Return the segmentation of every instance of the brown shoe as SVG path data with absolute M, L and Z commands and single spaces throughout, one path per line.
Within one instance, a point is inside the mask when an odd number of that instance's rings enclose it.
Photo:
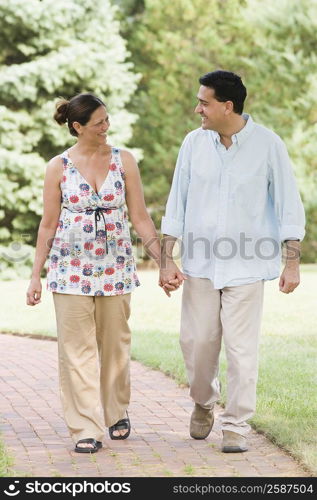
M 223 430 L 222 452 L 227 453 L 236 453 L 248 451 L 246 438 L 242 435 L 231 431 L 229 431 Z
M 214 421 L 214 409 L 213 405 L 210 409 L 206 409 L 200 406 L 199 404 L 195 403 L 195 407 L 192 413 L 190 421 L 190 436 L 195 439 L 205 439 L 211 432 Z

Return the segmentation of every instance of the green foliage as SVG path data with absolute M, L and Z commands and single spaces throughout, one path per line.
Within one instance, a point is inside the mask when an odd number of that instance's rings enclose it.
M 316 64 L 317 0 L 281 0 L 277 6 L 275 0 L 209 0 L 112 0 L 112 7 L 109 0 L 10 0 L 0 0 L 0 42 L 2 50 L 0 56 L 0 229 L 1 255 L 9 253 L 14 240 L 34 245 L 42 208 L 41 193 L 46 161 L 73 143 L 66 127 L 61 128 L 52 119 L 55 101 L 58 96 L 69 97 L 81 91 L 93 91 L 107 102 L 111 118 L 112 143 L 120 145 L 126 144 L 143 151 L 143 159 L 140 164 L 147 204 L 158 228 L 164 211 L 179 147 L 186 133 L 201 125 L 194 113 L 199 76 L 216 68 L 230 69 L 241 75 L 249 89 L 246 109 L 256 120 L 273 129 L 286 141 L 296 172 L 307 214 L 307 235 L 303 243 L 303 259 L 307 262 L 316 261 L 317 237 L 317 167 L 315 149 L 317 110 L 315 97 L 317 92 Z M 134 73 L 122 35 L 126 38 L 136 70 L 143 78 Z M 21 268 L 21 263 L 5 261 L 0 269 Z M 137 113 L 140 117 L 134 126 L 132 139 L 132 129 Z M 138 80 L 139 86 L 134 97 Z
M 0 444 L 0 477 L 11 477 L 13 474 L 14 476 L 13 472 L 12 467 L 14 463 L 13 457 L 7 452 L 3 443 L 1 439 Z
M 317 167 L 315 138 L 317 130 L 317 107 L 316 103 L 317 81 L 317 0 L 303 0 L 299 2 L 292 0 L 281 0 L 278 5 L 272 0 L 263 3 L 256 0 L 248 0 L 248 6 L 245 12 L 246 21 L 255 29 L 254 33 L 251 54 L 244 60 L 249 94 L 248 107 L 256 119 L 275 130 L 285 141 L 292 159 L 305 207 L 307 220 L 306 237 L 302 245 L 304 262 L 316 262 L 317 230 L 316 224 L 317 216 Z
M 307 212 L 307 236 L 303 245 L 304 261 L 314 261 L 316 257 L 317 230 L 315 226 L 316 214 L 317 171 L 315 145 L 312 139 L 316 133 L 316 62 L 317 0 L 282 0 L 277 5 L 275 0 L 262 1 L 258 0 L 211 0 L 207 2 L 200 0 L 154 0 L 134 1 L 116 0 L 130 21 L 123 25 L 137 70 L 142 73 L 142 78 L 131 109 L 139 114 L 131 144 L 143 149 L 144 158 L 140 165 L 148 204 L 153 208 L 153 214 L 158 227 L 164 210 L 178 151 L 185 134 L 201 124 L 194 114 L 199 75 L 217 69 L 227 69 L 238 73 L 246 83 L 248 94 L 245 110 L 253 115 L 256 120 L 277 132 L 286 142 L 292 159 Z
M 30 234 L 30 244 L 35 243 L 37 229 L 42 211 L 42 188 L 45 165 L 49 158 L 61 152 L 74 142 L 66 127 L 61 128 L 53 120 L 54 104 L 59 96 L 70 97 L 80 92 L 92 91 L 106 101 L 111 117 L 111 143 L 122 146 L 130 139 L 136 115 L 126 110 L 126 106 L 136 89 L 138 77 L 132 70 L 132 64 L 126 61 L 128 55 L 125 43 L 119 32 L 119 23 L 114 18 L 114 9 L 108 0 L 27 0 L 13 0 L 9 2 L 0 0 L 0 42 L 2 50 L 0 56 L 0 195 L 1 199 L 0 214 L 1 222 L 0 241 L 9 246 L 16 239 L 21 239 L 21 234 Z M 8 261 L 1 264 L 2 269 L 8 266 Z M 10 267 L 18 267 L 12 261 Z
M 134 129 L 133 145 L 144 149 L 144 159 L 141 164 L 142 177 L 144 181 L 145 194 L 149 205 L 155 208 L 154 216 L 158 225 L 165 206 L 178 150 L 184 135 L 190 130 L 199 126 L 199 121 L 193 112 L 195 106 L 198 87 L 198 77 L 214 67 L 221 67 L 224 55 L 234 53 L 236 58 L 240 45 L 238 34 L 242 29 L 243 24 L 239 17 L 238 8 L 241 2 L 237 0 L 229 0 L 225 2 L 197 0 L 177 0 L 173 2 L 166 0 L 146 0 L 144 13 L 138 16 L 130 37 L 130 47 L 136 67 L 142 74 L 137 97 L 133 102 L 133 110 L 141 116 Z M 236 44 L 233 48 L 232 39 L 236 35 Z
M 6 245 L 0 245 L 0 260 L 1 258 L 0 270 L 1 280 L 6 281 L 14 280 L 20 278 L 28 279 L 30 276 L 30 270 L 33 264 L 35 253 L 35 247 L 30 245 L 25 244 L 25 236 L 28 240 L 29 235 L 21 234 L 21 240 L 17 239 Z M 44 270 L 42 274 L 46 274 Z

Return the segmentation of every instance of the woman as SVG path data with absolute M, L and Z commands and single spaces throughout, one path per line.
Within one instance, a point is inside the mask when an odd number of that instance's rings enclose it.
M 130 433 L 130 421 L 127 413 L 130 397 L 130 332 L 128 324 L 131 292 L 139 283 L 134 262 L 128 224 L 126 205 L 133 225 L 151 255 L 159 265 L 160 245 L 154 225 L 146 210 L 138 167 L 133 156 L 129 152 L 107 145 L 107 133 L 110 124 L 106 106 L 99 98 L 89 93 L 77 95 L 68 101 L 62 100 L 58 103 L 54 117 L 59 124 L 67 123 L 70 133 L 77 138 L 76 144 L 49 161 L 44 182 L 44 212 L 39 228 L 35 259 L 31 280 L 27 293 L 27 304 L 34 306 L 40 302 L 41 296 L 40 274 L 49 252 L 49 264 L 47 278 L 47 287 L 53 294 L 57 325 L 61 398 L 66 422 L 78 453 L 95 453 L 102 447 L 104 427 L 100 414 L 100 395 L 105 424 L 109 429 L 110 439 L 126 439 Z M 168 294 L 182 282 L 182 275 L 176 267 L 177 278 L 162 289 Z

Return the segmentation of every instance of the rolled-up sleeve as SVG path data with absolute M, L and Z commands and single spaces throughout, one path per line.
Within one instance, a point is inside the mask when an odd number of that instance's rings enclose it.
M 162 234 L 165 234 L 173 236 L 177 238 L 183 235 L 186 204 L 188 190 L 190 179 L 190 156 L 191 152 L 190 137 L 186 136 L 179 152 L 175 169 L 171 188 L 167 202 L 165 216 L 162 217 L 161 230 Z
M 278 136 L 271 147 L 270 156 L 269 192 L 272 199 L 275 213 L 278 221 L 281 241 L 282 242 L 288 239 L 297 239 L 302 240 L 305 235 L 305 214 L 304 209 L 296 183 L 287 149 L 283 141 Z

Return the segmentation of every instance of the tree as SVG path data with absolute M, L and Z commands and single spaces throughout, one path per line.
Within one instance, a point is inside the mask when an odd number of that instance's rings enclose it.
M 277 132 L 286 142 L 296 171 L 307 214 L 307 234 L 303 246 L 303 258 L 307 261 L 316 260 L 317 230 L 315 222 L 317 217 L 317 165 L 313 138 L 316 132 L 316 64 L 317 0 L 281 0 L 277 5 L 275 0 L 262 1 L 258 0 L 176 0 L 172 3 L 168 0 L 116 0 L 125 11 L 128 21 L 123 25 L 136 68 L 142 75 L 137 94 L 131 105 L 131 109 L 139 114 L 131 144 L 143 149 L 144 157 L 140 165 L 144 182 L 146 198 L 158 227 L 164 210 L 178 151 L 183 138 L 189 130 L 199 127 L 199 121 L 193 114 L 198 86 L 198 76 L 215 69 L 226 69 L 238 73 L 246 84 L 248 93 L 245 109 L 259 122 Z
M 80 92 L 91 91 L 104 99 L 110 112 L 112 143 L 123 146 L 130 138 L 136 116 L 125 109 L 135 90 L 138 77 L 133 71 L 133 65 L 127 61 L 126 45 L 119 32 L 119 25 L 109 0 L 27 0 L 13 0 L 9 2 L 0 0 L 0 42 L 2 49 L 0 56 L 0 186 L 1 205 L 0 210 L 1 223 L 0 242 L 7 244 L 21 238 L 21 234 L 29 236 L 29 243 L 34 245 L 42 209 L 41 194 L 45 164 L 49 158 L 61 152 L 74 142 L 66 128 L 60 128 L 52 119 L 56 97 L 70 97 Z M 8 253 L 12 252 L 12 248 L 1 252 L 5 258 L 1 268 L 8 266 Z
M 135 16 L 135 22 L 130 30 L 129 45 L 136 68 L 142 75 L 137 95 L 131 104 L 131 109 L 139 114 L 139 119 L 134 128 L 132 145 L 144 149 L 144 158 L 140 165 L 145 188 L 146 198 L 158 227 L 164 208 L 172 177 L 178 150 L 185 134 L 192 129 L 199 127 L 199 121 L 194 114 L 199 76 L 212 69 L 227 67 L 239 71 L 241 58 L 246 57 L 245 24 L 238 11 L 242 4 L 241 0 L 211 0 L 207 2 L 203 0 L 144 0 L 144 12 L 139 8 Z
M 272 0 L 263 3 L 256 0 L 248 0 L 248 5 L 244 12 L 247 22 L 256 29 L 249 57 L 244 61 L 250 97 L 248 103 L 249 108 L 256 119 L 276 131 L 286 142 L 295 169 L 305 208 L 307 221 L 306 236 L 302 245 L 303 261 L 310 262 L 317 262 L 317 165 L 315 140 L 317 129 L 317 107 L 316 103 L 317 81 L 317 0 L 281 0 L 278 5 Z

